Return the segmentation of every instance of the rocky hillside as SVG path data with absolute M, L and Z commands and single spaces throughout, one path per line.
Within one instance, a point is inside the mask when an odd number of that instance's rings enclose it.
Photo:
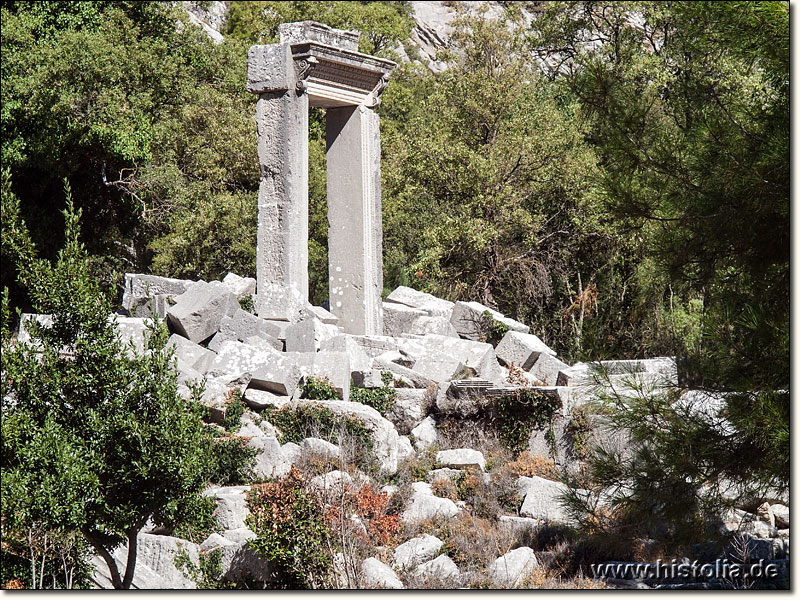
M 251 313 L 256 281 L 230 273 L 223 281 L 199 282 L 128 273 L 122 310 L 113 316 L 122 338 L 142 351 L 148 319 L 165 316 L 172 334 L 181 393 L 207 406 L 208 423 L 222 439 L 241 441 L 253 459 L 235 485 L 209 487 L 203 494 L 215 503 L 212 523 L 201 539 L 190 541 L 169 528 L 149 526 L 140 534 L 134 588 L 165 589 L 234 585 L 249 587 L 300 586 L 354 588 L 670 587 L 687 585 L 686 579 L 587 578 L 577 571 L 573 532 L 586 524 L 565 499 L 571 494 L 591 500 L 596 510 L 608 509 L 615 490 L 568 488 L 562 479 L 579 472 L 590 448 L 600 447 L 626 455 L 638 445 L 610 425 L 597 399 L 604 396 L 671 393 L 697 417 L 725 425 L 718 396 L 694 391 L 678 392 L 676 363 L 672 357 L 567 365 L 523 324 L 475 302 L 449 302 L 404 286 L 394 290 L 383 304 L 384 336 L 345 335 L 330 312 L 298 299 L 289 321 L 265 320 Z M 734 540 L 718 558 L 740 553 L 739 562 L 767 561 L 783 572 L 788 568 L 788 496 L 778 493 L 754 496 L 730 486 L 735 506 L 716 527 Z M 97 556 L 93 580 L 98 587 L 111 587 L 107 564 Z M 24 342 L 29 319 L 47 321 L 47 315 L 25 315 L 19 335 Z M 725 582 L 701 577 L 695 583 L 717 588 Z M 630 548 L 617 548 L 615 559 L 629 560 Z M 121 546 L 115 555 L 121 569 L 128 551 Z M 297 514 L 299 498 L 308 503 L 308 513 Z M 298 550 L 300 538 L 312 546 Z M 288 526 L 302 517 L 304 526 Z M 193 388 L 203 381 L 202 395 Z

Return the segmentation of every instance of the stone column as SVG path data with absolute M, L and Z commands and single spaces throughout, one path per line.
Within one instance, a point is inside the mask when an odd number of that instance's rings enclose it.
M 329 271 L 330 311 L 340 318 L 339 323 L 348 334 L 382 335 L 382 306 L 381 297 L 383 285 L 379 118 L 375 112 L 364 104 L 355 106 L 327 108 L 326 125 L 327 155 L 327 190 L 329 233 Z
M 286 45 L 253 46 L 248 57 L 248 91 L 260 94 L 255 108 L 258 134 L 258 154 L 261 177 L 258 200 L 257 273 L 258 283 L 256 309 L 259 316 L 270 319 L 290 320 L 298 304 L 302 304 L 308 295 L 308 98 L 297 78 L 290 46 Z

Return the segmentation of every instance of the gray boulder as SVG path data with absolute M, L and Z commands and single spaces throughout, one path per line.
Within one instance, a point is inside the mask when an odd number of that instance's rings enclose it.
M 461 511 L 455 503 L 448 499 L 434 496 L 430 484 L 423 482 L 416 482 L 412 484 L 413 492 L 401 517 L 404 522 L 416 522 L 440 516 L 448 518 L 453 517 Z
M 529 371 L 541 354 L 546 354 L 555 357 L 556 353 L 545 344 L 535 335 L 512 330 L 509 330 L 504 336 L 497 346 L 495 350 L 498 359 L 504 364 L 509 365 L 514 364 L 526 371 Z
M 250 512 L 246 501 L 246 493 L 250 490 L 250 486 L 227 486 L 225 487 L 213 487 L 204 491 L 202 495 L 215 498 L 216 508 L 214 514 L 217 524 L 221 530 L 233 530 L 246 528 L 245 521 Z
M 533 550 L 528 547 L 521 547 L 511 551 L 492 562 L 487 569 L 487 574 L 495 586 L 506 588 L 514 588 L 518 587 L 537 569 L 539 565 Z
M 461 448 L 441 451 L 437 452 L 436 459 L 439 464 L 445 467 L 460 469 L 468 467 L 479 467 L 481 471 L 485 471 L 485 460 L 482 453 L 473 449 Z
M 449 319 L 454 306 L 452 302 L 438 298 L 430 294 L 418 291 L 406 286 L 400 286 L 392 292 L 386 297 L 388 302 L 400 304 L 422 310 L 432 316 L 441 316 Z
M 301 376 L 300 370 L 296 363 L 284 354 L 258 349 L 252 346 L 238 342 L 225 342 L 219 352 L 217 357 L 209 370 L 209 375 L 237 378 L 245 374 L 249 375 L 249 385 L 254 388 L 269 391 L 281 395 L 290 396 L 294 393 Z
M 484 313 L 489 312 L 491 318 L 512 330 L 524 333 L 529 333 L 529 327 L 477 302 L 456 302 L 451 317 L 451 322 L 461 337 L 477 341 L 486 341 L 491 325 Z
M 426 417 L 435 402 L 436 397 L 432 390 L 401 388 L 395 390 L 396 397 L 393 405 L 385 417 L 395 424 L 399 433 L 407 434 Z
M 395 549 L 393 557 L 393 566 L 397 569 L 402 571 L 411 569 L 426 561 L 433 559 L 442 547 L 443 543 L 438 537 L 427 534 L 413 538 L 400 545 Z
M 175 305 L 167 310 L 168 322 L 175 332 L 197 343 L 204 341 L 216 333 L 224 316 L 232 316 L 240 307 L 237 298 L 222 284 L 218 282 L 209 283 L 203 282 L 197 282 L 189 287 L 185 292 L 175 298 Z
M 256 281 L 254 278 L 246 277 L 241 277 L 235 273 L 229 272 L 222 280 L 223 284 L 239 299 L 251 296 L 256 293 Z
M 183 294 L 195 282 L 188 280 L 182 280 L 142 274 L 126 273 L 125 278 L 122 306 L 131 316 L 147 318 L 156 315 L 163 318 L 171 300 Z
M 403 584 L 391 568 L 380 561 L 377 558 L 371 557 L 363 561 L 361 567 L 365 583 L 369 588 L 376 589 L 404 589 Z
M 178 371 L 184 371 L 190 369 L 202 374 L 206 373 L 215 359 L 215 353 L 177 334 L 172 334 L 168 341 L 168 345 L 173 347 L 177 361 Z
M 413 575 L 418 578 L 427 578 L 436 580 L 440 584 L 449 584 L 449 586 L 458 587 L 461 579 L 461 573 L 457 566 L 449 556 L 442 554 L 432 560 L 422 563 L 413 571 Z
M 574 525 L 574 519 L 570 516 L 562 505 L 560 497 L 568 489 L 566 485 L 560 482 L 552 481 L 535 476 L 533 477 L 521 477 L 518 481 L 518 485 L 525 495 L 523 503 L 520 509 L 520 516 L 534 518 L 555 524 Z
M 413 437 L 414 444 L 417 450 L 420 451 L 437 443 L 438 435 L 436 428 L 435 420 L 429 415 L 410 432 Z
M 254 469 L 256 477 L 263 478 L 276 478 L 281 477 L 289 472 L 291 465 L 283 453 L 280 445 L 275 437 L 270 437 L 261 435 L 248 440 L 247 445 L 257 450 L 256 460 Z

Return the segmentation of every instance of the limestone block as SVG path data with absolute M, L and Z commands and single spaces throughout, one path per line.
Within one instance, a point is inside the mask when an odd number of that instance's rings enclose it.
M 415 364 L 413 371 L 436 383 L 440 383 L 467 376 L 470 372 L 462 361 L 456 356 L 442 352 L 433 348 L 428 348 L 425 353 Z
M 769 503 L 764 502 L 757 508 L 756 513 L 757 517 L 762 521 L 768 524 L 774 528 L 776 524 L 774 514 Z
M 396 396 L 393 406 L 386 414 L 386 418 L 393 422 L 400 433 L 407 434 L 418 424 L 425 418 L 435 402 L 435 394 L 423 389 L 396 388 L 395 392 Z
M 248 388 L 244 393 L 244 402 L 250 407 L 259 410 L 269 407 L 281 408 L 291 402 L 290 396 L 283 396 L 266 391 L 253 388 Z
M 437 384 L 433 380 L 418 372 L 391 361 L 384 360 L 380 357 L 373 359 L 373 366 L 375 370 L 380 372 L 385 371 L 392 373 L 395 378 L 402 378 L 410 383 L 415 388 L 424 390 L 431 386 Z
M 124 344 L 128 356 L 132 358 L 135 353 L 142 354 L 145 350 L 146 341 L 149 337 L 149 333 L 147 327 L 149 320 L 137 317 L 126 317 L 114 314 L 110 318 L 114 325 L 118 333 L 120 341 Z
M 301 376 L 300 369 L 294 361 L 282 354 L 275 352 L 266 352 L 242 343 L 226 341 L 209 370 L 209 375 L 214 376 L 238 377 L 245 373 L 250 375 L 249 386 L 258 389 L 269 391 L 281 395 L 290 396 L 294 393 Z
M 476 466 L 485 472 L 485 460 L 482 453 L 472 449 L 464 448 L 447 450 L 437 452 L 436 459 L 438 464 L 447 467 L 461 469 Z
M 328 352 L 347 353 L 350 365 L 351 373 L 358 371 L 368 371 L 371 367 L 372 363 L 372 359 L 367 353 L 362 345 L 358 343 L 355 336 L 341 334 L 330 339 L 324 340 L 320 342 L 320 352 Z
M 290 323 L 295 323 L 302 320 L 311 306 L 301 292 L 293 286 L 289 286 L 274 284 L 265 284 L 259 288 L 256 298 L 256 312 L 259 317 L 269 320 L 286 321 Z M 277 249 L 272 251 L 273 255 L 277 253 Z
M 309 41 L 315 41 L 325 45 L 345 50 L 357 52 L 360 35 L 360 32 L 337 29 L 314 21 L 302 21 L 300 22 L 284 23 L 279 25 L 279 36 L 281 44 L 298 44 Z
M 289 325 L 285 330 L 286 352 L 315 352 L 320 349 L 322 341 L 331 339 L 338 336 L 340 333 L 336 325 L 326 324 L 315 317 L 310 316 L 294 324 Z
M 270 437 L 262 436 L 260 437 L 252 437 L 247 443 L 248 446 L 257 450 L 256 459 L 254 469 L 256 477 L 262 478 L 281 477 L 289 472 L 291 464 L 286 458 L 283 453 L 280 445 L 275 437 Z
M 509 330 L 504 336 L 497 346 L 495 350 L 497 358 L 504 364 L 509 365 L 514 364 L 526 371 L 531 368 L 542 353 L 555 357 L 556 353 L 545 344 L 535 335 L 512 330 Z
M 290 45 L 281 44 L 272 44 L 270 45 L 254 45 L 249 48 L 247 62 L 247 80 L 246 87 L 249 92 L 259 94 L 284 91 L 294 88 L 296 78 Z
M 250 512 L 246 500 L 246 493 L 250 490 L 250 486 L 225 486 L 223 487 L 212 487 L 204 491 L 201 495 L 215 498 L 216 509 L 214 514 L 217 524 L 221 530 L 235 530 L 247 527 L 245 521 Z
M 202 375 L 207 372 L 216 357 L 213 352 L 177 334 L 172 334 L 168 341 L 168 345 L 174 348 L 175 355 L 177 360 L 178 370 L 183 372 L 187 369 L 192 369 Z
M 399 570 L 406 570 L 411 569 L 426 561 L 433 559 L 440 550 L 443 544 L 442 540 L 433 535 L 426 534 L 411 539 L 396 547 L 393 556 L 393 566 Z
M 403 334 L 423 335 L 427 333 L 432 333 L 452 337 L 458 337 L 456 330 L 447 318 L 440 316 L 432 316 L 426 311 L 391 302 L 383 302 L 383 311 L 384 334 L 389 336 L 398 337 Z
M 218 282 L 211 283 L 199 282 L 189 287 L 186 292 L 175 298 L 176 304 L 168 309 L 167 314 L 168 322 L 175 332 L 197 343 L 204 341 L 216 333 L 223 317 L 233 315 L 236 309 L 240 309 L 237 298 L 224 285 Z
M 285 334 L 286 330 L 291 324 L 290 322 L 285 320 L 263 319 L 263 324 L 266 332 L 272 337 L 281 341 L 285 341 Z
M 426 477 L 427 482 L 432 484 L 439 480 L 449 481 L 455 483 L 458 481 L 456 480 L 464 474 L 460 469 L 444 467 L 445 468 L 440 468 L 429 471 Z
M 348 354 L 343 352 L 287 352 L 286 356 L 294 360 L 299 367 L 302 376 L 307 377 L 326 378 L 339 398 L 349 402 L 351 375 L 350 358 Z
M 361 567 L 365 583 L 369 588 L 376 589 L 404 589 L 403 584 L 391 568 L 380 561 L 377 558 L 371 557 L 363 561 Z
M 312 306 L 310 310 L 316 318 L 320 320 L 323 324 L 338 325 L 339 320 L 337 316 L 322 307 L 316 306 Z
M 288 442 L 282 445 L 282 450 L 284 455 L 289 462 L 293 464 L 298 462 L 300 460 L 302 453 L 301 447 L 297 444 L 292 442 Z
M 536 477 L 521 477 L 518 481 L 518 485 L 526 494 L 520 510 L 520 516 L 539 519 L 556 524 L 574 525 L 574 521 L 563 507 L 559 498 L 567 490 L 567 486 L 562 483 Z
M 566 364 L 550 354 L 541 353 L 528 372 L 538 380 L 543 382 L 548 386 L 556 386 L 558 381 L 559 373 L 570 367 Z
M 305 456 L 317 456 L 335 460 L 339 459 L 341 452 L 340 448 L 336 445 L 322 439 L 310 437 L 303 439 L 300 445 L 302 454 Z
M 477 341 L 485 341 L 490 330 L 490 324 L 483 314 L 488 311 L 494 320 L 506 326 L 511 330 L 529 334 L 529 327 L 477 302 L 460 302 L 455 303 L 451 317 L 451 322 L 461 337 Z
M 410 432 L 413 437 L 415 448 L 420 451 L 437 443 L 438 435 L 435 421 L 432 416 L 428 416 Z
M 474 370 L 478 376 L 493 380 L 495 379 L 489 375 L 495 375 L 500 368 L 493 348 L 490 344 L 432 334 L 428 334 L 415 341 L 424 346 L 426 350 L 436 350 L 459 360 L 467 368 Z M 419 362 L 425 362 L 425 353 L 415 364 L 415 371 Z
M 356 402 L 336 401 L 322 401 L 298 400 L 299 405 L 307 404 L 322 405 L 337 414 L 353 417 L 361 421 L 369 432 L 373 441 L 373 452 L 380 465 L 381 473 L 394 474 L 397 470 L 397 454 L 398 434 L 392 423 L 380 415 L 378 411 L 371 407 Z
M 261 337 L 268 341 L 276 350 L 281 351 L 283 347 L 276 337 L 270 333 L 266 324 L 265 320 L 258 317 L 238 307 L 231 316 L 223 317 L 220 322 L 219 330 L 219 334 L 230 340 L 244 341 L 250 337 Z
M 193 282 L 189 280 L 182 280 L 142 274 L 126 273 L 125 278 L 122 306 L 131 316 L 148 318 L 155 314 L 164 318 L 169 298 L 174 298 L 184 293 Z
M 495 586 L 506 588 L 515 588 L 520 586 L 539 566 L 533 550 L 529 547 L 520 547 L 505 554 L 491 563 L 487 569 L 487 574 Z
M 370 359 L 374 358 L 388 351 L 397 351 L 399 348 L 397 339 L 388 336 L 374 335 L 349 335 L 348 338 L 357 344 L 366 354 Z
M 776 526 L 783 528 L 789 528 L 789 507 L 782 504 L 776 504 L 771 505 L 772 512 L 774 516 L 775 520 Z
M 334 497 L 338 494 L 340 499 L 342 492 L 347 490 L 348 486 L 353 485 L 353 478 L 346 472 L 335 470 L 315 477 L 310 480 L 310 486 L 320 492 L 325 497 Z
M 440 385 L 437 392 L 436 405 L 438 412 L 445 415 L 452 415 L 463 418 L 475 416 L 484 411 L 493 401 L 488 392 L 492 383 L 478 378 L 470 378 L 447 384 Z
M 729 509 L 723 513 L 721 522 L 719 525 L 719 532 L 725 535 L 739 533 L 752 535 L 752 537 L 765 539 L 774 537 L 777 533 L 776 528 L 758 519 L 756 515 L 739 509 Z
M 229 272 L 222 280 L 228 289 L 239 299 L 245 298 L 253 295 L 256 291 L 256 281 L 254 278 L 246 277 L 241 277 L 235 273 Z
M 413 492 L 401 517 L 404 522 L 414 522 L 433 518 L 439 516 L 448 518 L 453 517 L 461 511 L 456 504 L 448 499 L 434 496 L 430 484 L 423 482 L 415 482 L 412 486 Z
M 520 537 L 523 535 L 533 533 L 541 527 L 541 523 L 538 519 L 523 517 L 502 515 L 498 519 L 498 527 L 510 530 L 515 536 Z
M 454 305 L 452 302 L 438 298 L 430 294 L 418 291 L 406 286 L 400 286 L 387 296 L 387 301 L 404 305 L 425 311 L 428 315 L 446 317 L 449 321 Z
M 221 423 L 223 422 L 226 409 L 232 390 L 239 389 L 242 393 L 249 380 L 249 374 L 244 374 L 238 377 L 205 377 L 203 390 L 199 403 L 208 408 L 210 420 L 215 423 Z M 182 391 L 179 387 L 179 392 L 187 399 L 191 397 L 191 392 L 187 389 Z
M 398 439 L 398 445 L 397 443 L 398 453 L 397 458 L 399 463 L 400 463 L 414 456 L 415 453 L 413 447 L 409 438 L 405 435 L 401 435 Z
M 434 559 L 423 563 L 414 569 L 413 574 L 416 577 L 422 577 L 434 579 L 438 583 L 449 582 L 455 582 L 460 580 L 461 574 L 457 566 L 448 555 L 442 554 Z

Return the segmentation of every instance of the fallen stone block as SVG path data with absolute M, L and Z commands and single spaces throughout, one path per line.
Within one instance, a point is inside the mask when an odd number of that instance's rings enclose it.
M 497 322 L 511 330 L 529 334 L 529 327 L 496 311 L 476 302 L 460 302 L 455 303 L 451 317 L 451 322 L 460 336 L 467 339 L 485 342 L 491 335 L 493 324 L 492 320 Z
M 361 566 L 365 584 L 372 589 L 404 589 L 403 584 L 391 568 L 380 561 L 376 558 L 372 557 L 364 560 Z
M 207 340 L 218 331 L 222 318 L 226 316 L 232 316 L 239 307 L 238 300 L 225 286 L 218 282 L 209 283 L 199 282 L 191 286 L 182 294 L 175 298 L 175 305 L 167 309 L 167 319 L 173 331 L 197 343 Z
M 319 350 L 323 341 L 337 337 L 340 333 L 337 326 L 323 323 L 314 317 L 309 316 L 302 320 L 288 326 L 285 331 L 285 346 L 287 352 L 315 352 Z
M 352 336 L 345 334 L 341 334 L 331 338 L 320 342 L 320 353 L 325 352 L 337 352 L 347 353 L 351 371 L 351 375 L 356 372 L 360 372 L 369 371 L 372 366 L 372 359 L 365 351 L 363 347 Z
M 463 474 L 462 470 L 455 468 L 444 467 L 429 471 L 426 477 L 427 482 L 432 484 L 439 480 L 448 481 L 455 483 Z
M 505 554 L 491 563 L 487 569 L 487 574 L 495 586 L 505 588 L 516 588 L 523 584 L 526 579 L 532 575 L 539 566 L 533 550 L 529 547 L 520 547 Z
M 473 449 L 463 448 L 455 449 L 439 451 L 436 456 L 437 463 L 445 467 L 460 469 L 471 467 L 479 467 L 481 471 L 485 471 L 485 460 L 482 453 Z
M 396 547 L 393 556 L 393 565 L 396 569 L 403 570 L 408 570 L 413 568 L 424 562 L 433 559 L 440 550 L 443 544 L 442 540 L 432 535 L 425 534 L 421 536 L 413 538 Z
M 409 438 L 405 435 L 401 435 L 398 439 L 398 450 L 397 459 L 399 464 L 406 460 L 413 457 L 415 454 L 413 447 Z
M 339 460 L 341 453 L 340 447 L 320 438 L 311 437 L 303 439 L 300 445 L 303 456 L 312 457 L 310 456 L 321 457 L 333 460 Z
M 112 315 L 112 319 L 119 335 L 120 341 L 125 345 L 129 352 L 129 356 L 132 356 L 134 351 L 138 354 L 144 353 L 147 340 L 149 336 L 147 319 L 134 317 L 126 317 L 118 315 Z
M 140 274 L 126 273 L 123 294 L 122 305 L 129 315 L 135 317 L 150 318 L 154 316 L 165 317 L 169 302 L 184 293 L 195 282 L 188 280 L 183 280 Z
M 448 499 L 434 496 L 430 484 L 423 482 L 414 482 L 412 486 L 413 491 L 411 496 L 401 517 L 404 522 L 414 522 L 433 518 L 439 516 L 448 518 L 453 517 L 461 511 L 456 504 Z
M 244 401 L 249 407 L 260 410 L 270 407 L 279 408 L 285 406 L 291 402 L 291 397 L 279 395 L 266 391 L 253 388 L 248 388 L 244 393 Z
M 542 382 L 547 386 L 556 386 L 558 381 L 559 373 L 570 366 L 551 355 L 543 353 L 542 352 L 529 370 L 529 373 Z
M 348 354 L 343 352 L 302 352 L 294 353 L 287 352 L 287 356 L 295 361 L 298 366 L 303 377 L 314 377 L 318 379 L 325 378 L 336 393 L 339 398 L 349 402 L 351 377 L 351 369 Z
M 266 321 L 240 308 L 234 310 L 233 315 L 223 317 L 220 322 L 219 331 L 218 335 L 226 340 L 239 341 L 245 342 L 248 338 L 255 337 L 262 338 L 278 351 L 282 351 L 283 345 L 277 338 L 270 333 Z
M 206 490 L 202 494 L 203 496 L 215 498 L 216 508 L 214 514 L 217 524 L 221 530 L 233 530 L 246 528 L 246 519 L 250 512 L 246 500 L 246 493 L 250 490 L 250 486 L 225 486 L 221 487 L 212 487 Z
M 394 390 L 396 395 L 392 408 L 387 412 L 386 416 L 397 428 L 399 433 L 407 434 L 423 420 L 435 403 L 436 396 L 434 390 L 399 388 Z
M 545 344 L 535 335 L 512 330 L 509 330 L 503 337 L 495 350 L 497 358 L 504 364 L 509 365 L 513 364 L 526 371 L 530 370 L 541 354 L 547 354 L 555 357 L 556 353 Z
M 452 337 L 458 337 L 457 332 L 448 319 L 442 316 L 432 316 L 424 310 L 412 308 L 399 303 L 383 302 L 384 324 L 384 335 L 396 337 L 406 334 L 423 335 L 427 333 L 432 333 Z
M 255 300 L 256 315 L 264 319 L 283 321 L 287 321 L 291 323 L 295 323 L 301 320 L 312 306 L 302 294 L 293 286 L 288 287 L 277 284 L 269 284 L 258 290 Z
M 438 435 L 433 417 L 428 416 L 409 433 L 413 436 L 413 442 L 417 450 L 420 451 L 436 444 L 438 439 Z
M 385 336 L 361 335 L 348 335 L 348 338 L 358 345 L 370 359 L 372 359 L 388 351 L 398 351 L 398 341 L 391 337 Z
M 470 373 L 475 374 L 474 370 L 468 370 L 465 364 L 457 357 L 429 347 L 425 353 L 415 364 L 413 371 L 436 383 L 441 383 L 462 377 L 469 376 Z
M 400 286 L 387 296 L 387 302 L 402 304 L 414 308 L 422 310 L 432 316 L 442 316 L 449 319 L 453 309 L 454 303 L 436 297 L 430 294 L 418 291 L 406 286 Z
M 281 477 L 289 472 L 291 464 L 286 458 L 283 453 L 280 445 L 275 437 L 252 437 L 246 444 L 257 451 L 254 471 L 257 478 L 276 478 Z
M 251 296 L 256 293 L 256 281 L 254 278 L 246 277 L 241 277 L 235 273 L 229 272 L 222 280 L 223 284 L 239 299 L 245 298 Z
M 373 360 L 373 369 L 380 372 L 385 371 L 390 372 L 396 379 L 399 378 L 409 382 L 414 388 L 421 389 L 426 389 L 437 383 L 419 372 L 403 366 L 395 362 L 383 360 L 380 356 Z M 366 384 L 361 387 L 369 387 Z
M 178 370 L 183 371 L 190 369 L 195 371 L 202 375 L 207 372 L 216 357 L 215 353 L 177 334 L 172 334 L 168 341 L 168 346 L 173 347 L 177 361 Z
M 280 395 L 291 396 L 297 387 L 301 374 L 298 365 L 284 354 L 263 351 L 242 343 L 229 341 L 224 343 L 209 371 L 209 376 L 241 377 L 244 373 L 249 375 L 249 386 L 255 388 L 273 392 Z
M 520 516 L 540 519 L 555 524 L 574 525 L 575 521 L 564 508 L 560 499 L 561 495 L 566 492 L 567 486 L 560 482 L 551 481 L 540 477 L 520 477 L 517 483 L 526 496 L 520 509 Z
M 414 366 L 415 372 L 424 367 L 420 363 L 427 361 L 429 349 L 437 351 L 463 363 L 465 369 L 472 369 L 478 376 L 494 381 L 499 371 L 505 372 L 497 361 L 494 349 L 490 344 L 469 340 L 465 340 L 432 334 L 428 334 L 415 341 L 425 347 L 426 352 L 418 359 Z
M 461 577 L 461 573 L 457 566 L 449 556 L 442 554 L 434 559 L 422 563 L 414 569 L 413 575 L 418 578 L 427 578 L 435 580 L 439 584 L 446 583 L 454 587 L 458 587 Z
M 338 317 L 324 308 L 319 306 L 313 306 L 309 309 L 315 317 L 325 324 L 338 325 L 339 319 Z
M 380 472 L 393 475 L 397 470 L 398 434 L 393 424 L 382 416 L 373 408 L 356 402 L 299 400 L 297 405 L 320 405 L 337 414 L 357 418 L 370 433 L 373 443 L 373 452 L 380 465 Z
M 264 328 L 267 333 L 274 338 L 280 341 L 285 341 L 286 333 L 286 329 L 292 324 L 288 321 L 282 321 L 270 319 L 265 319 L 262 318 Z

